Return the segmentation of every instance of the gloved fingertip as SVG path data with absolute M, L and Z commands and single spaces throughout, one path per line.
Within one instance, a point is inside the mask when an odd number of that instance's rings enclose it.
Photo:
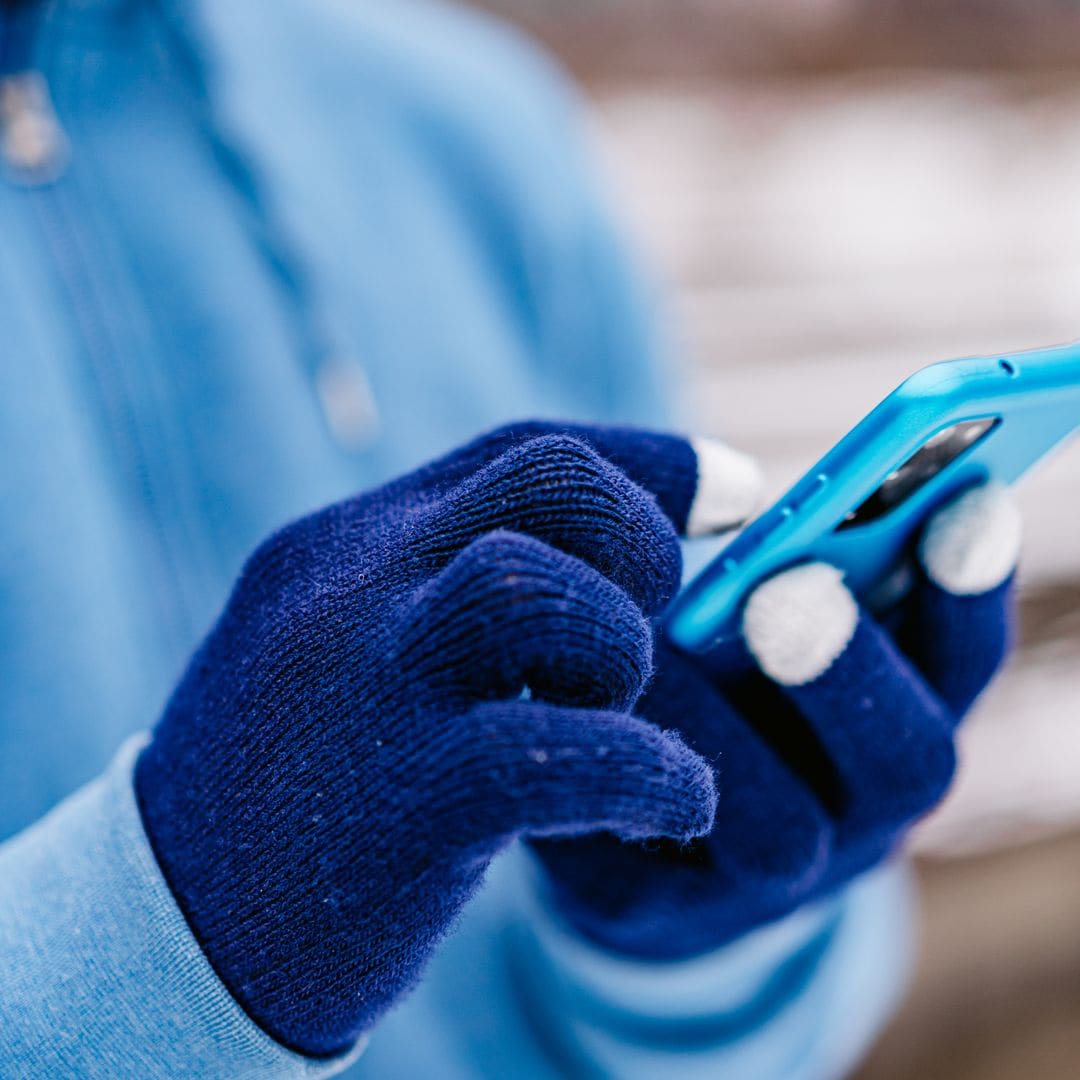
M 758 505 L 763 485 L 762 471 L 754 459 L 718 440 L 704 437 L 692 437 L 688 440 L 696 455 L 698 479 L 686 526 L 686 535 L 691 537 L 710 535 L 737 527 L 749 518 Z
M 854 635 L 859 616 L 858 604 L 844 584 L 842 572 L 826 563 L 809 563 L 778 574 L 756 588 L 747 602 L 743 616 L 742 629 L 747 646 L 765 674 L 781 685 L 794 686 L 806 684 L 821 676 L 844 651 Z
M 664 838 L 684 843 L 706 836 L 713 829 L 718 801 L 715 773 L 706 760 L 688 746 L 676 732 L 656 732 L 659 742 L 652 777 L 646 781 L 642 793 L 646 798 L 642 805 L 646 812 L 640 815 L 628 815 L 624 823 L 614 831 L 624 839 L 637 840 Z
M 694 751 L 676 735 L 667 732 L 666 737 L 678 745 L 681 770 L 684 778 L 678 806 L 679 812 L 666 833 L 669 838 L 685 842 L 707 836 L 713 829 L 718 804 L 718 795 L 715 772 L 705 759 Z
M 935 514 L 924 532 L 920 545 L 920 560 L 931 581 L 947 592 L 960 596 L 978 595 L 998 587 L 1014 572 L 1019 557 L 1022 538 L 1022 517 L 1009 488 L 997 483 L 989 483 L 969 490 Z

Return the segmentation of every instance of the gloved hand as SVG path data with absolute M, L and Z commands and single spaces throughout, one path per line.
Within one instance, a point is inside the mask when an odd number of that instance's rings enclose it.
M 698 663 L 660 639 L 656 651 L 657 673 L 637 712 L 663 728 L 677 729 L 715 768 L 720 796 L 715 826 L 708 837 L 688 845 L 664 840 L 643 845 L 608 836 L 536 844 L 550 877 L 555 901 L 578 930 L 610 949 L 649 958 L 681 958 L 705 952 L 836 888 L 892 853 L 911 825 L 939 801 L 954 774 L 956 726 L 1001 662 L 1009 640 L 1011 583 L 1020 541 L 1020 517 L 1005 488 L 975 488 L 936 514 L 921 539 L 915 588 L 882 625 L 859 607 L 833 568 L 813 563 L 779 574 L 756 589 L 745 607 L 742 644 Z
M 282 1043 L 309 1054 L 341 1051 L 415 981 L 438 940 L 477 886 L 491 857 L 516 836 L 573 836 L 602 830 L 629 841 L 663 836 L 679 844 L 710 830 L 715 804 L 713 770 L 678 737 L 630 714 L 651 670 L 651 623 L 679 584 L 681 558 L 676 533 L 691 516 L 698 470 L 694 449 L 682 439 L 626 430 L 574 429 L 533 424 L 502 430 L 402 479 L 289 526 L 266 542 L 248 562 L 219 622 L 196 654 L 137 764 L 136 787 L 145 827 L 165 877 L 214 969 L 252 1018 Z M 711 520 L 696 516 L 701 527 L 729 525 L 748 510 L 747 470 L 729 453 L 721 487 L 710 489 Z

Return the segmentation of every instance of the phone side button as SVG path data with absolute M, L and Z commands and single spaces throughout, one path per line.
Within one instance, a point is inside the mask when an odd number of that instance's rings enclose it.
M 784 518 L 789 518 L 824 490 L 828 482 L 828 476 L 824 473 L 819 473 L 812 477 L 808 478 L 794 489 L 781 507 L 781 513 Z

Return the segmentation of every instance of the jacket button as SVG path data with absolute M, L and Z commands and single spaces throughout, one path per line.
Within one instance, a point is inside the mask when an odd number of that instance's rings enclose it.
M 68 141 L 55 114 L 45 80 L 37 72 L 21 72 L 0 79 L 0 151 L 14 180 L 31 187 L 52 182 L 60 176 L 67 162 L 69 154 Z
M 316 390 L 328 429 L 337 443 L 347 450 L 358 450 L 369 446 L 377 439 L 380 429 L 379 411 L 370 382 L 362 366 L 354 359 L 343 357 L 333 357 L 322 362 L 316 374 Z

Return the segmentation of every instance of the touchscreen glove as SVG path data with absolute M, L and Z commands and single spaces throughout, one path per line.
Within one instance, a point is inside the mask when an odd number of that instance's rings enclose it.
M 558 907 L 581 932 L 610 949 L 647 958 L 681 958 L 703 953 L 840 886 L 895 851 L 910 826 L 940 800 L 955 770 L 955 728 L 1003 659 L 1009 642 L 1011 584 L 1020 541 L 1020 517 L 1006 490 L 990 487 L 973 489 L 933 517 L 918 546 L 916 580 L 907 598 L 880 622 L 859 607 L 835 569 L 819 563 L 784 571 L 758 588 L 746 602 L 742 641 L 703 660 L 687 658 L 661 637 L 656 648 L 657 673 L 637 711 L 662 728 L 676 730 L 714 767 L 720 796 L 715 825 L 707 837 L 687 844 L 664 839 L 643 844 L 609 836 L 537 844 Z
M 741 455 L 714 449 L 721 467 L 702 511 L 696 450 L 683 439 L 634 431 L 530 424 L 504 429 L 381 489 L 341 503 L 283 529 L 251 556 L 218 623 L 191 662 L 136 768 L 136 789 L 145 826 L 163 873 L 212 966 L 251 1017 L 283 1044 L 312 1055 L 343 1050 L 418 978 L 427 957 L 479 883 L 492 856 L 516 836 L 574 836 L 601 831 L 627 841 L 666 836 L 677 845 L 709 831 L 715 806 L 713 769 L 678 736 L 630 713 L 652 670 L 652 618 L 679 585 L 681 559 L 676 530 L 730 525 L 748 510 L 755 475 Z

